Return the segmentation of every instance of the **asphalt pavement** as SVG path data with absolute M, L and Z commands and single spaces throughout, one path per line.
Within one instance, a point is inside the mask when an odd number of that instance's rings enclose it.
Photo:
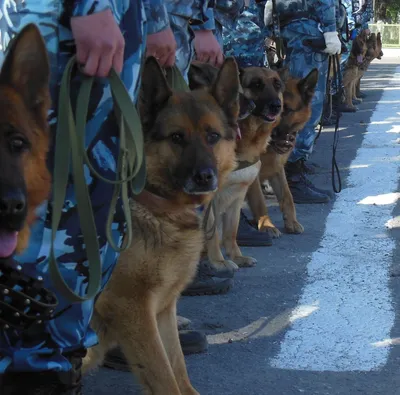
M 257 267 L 239 270 L 233 288 L 227 295 L 181 298 L 178 313 L 192 320 L 192 328 L 206 331 L 209 343 L 208 353 L 185 357 L 191 381 L 201 395 L 400 395 L 400 316 L 398 309 L 400 298 L 400 201 L 399 186 L 400 142 L 400 50 L 384 50 L 385 58 L 373 62 L 362 83 L 362 91 L 368 95 L 355 114 L 344 114 L 341 119 L 340 136 L 336 156 L 341 172 L 343 190 L 327 205 L 297 205 L 297 217 L 306 229 L 302 235 L 283 235 L 272 247 L 244 248 L 243 253 L 258 259 Z M 131 374 L 102 368 L 85 379 L 84 395 L 141 394 Z M 310 160 L 318 165 L 317 173 L 311 177 L 319 188 L 331 189 L 331 171 L 333 127 L 324 129 Z M 271 217 L 278 228 L 282 229 L 283 221 L 275 201 L 268 200 Z

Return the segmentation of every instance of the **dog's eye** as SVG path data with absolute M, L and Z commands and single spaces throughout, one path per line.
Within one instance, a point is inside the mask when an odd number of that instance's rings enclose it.
M 291 110 L 287 105 L 284 105 L 283 108 L 283 112 L 287 114 L 293 112 L 292 108 Z
M 256 80 L 252 80 L 249 87 L 255 89 L 261 89 L 263 86 L 263 84 L 261 80 L 257 79 Z
M 29 145 L 27 141 L 21 137 L 14 137 L 10 139 L 10 147 L 12 151 L 12 152 L 17 153 L 21 152 L 25 150 L 29 147 Z
M 280 80 L 276 79 L 275 79 L 273 85 L 274 83 L 274 87 L 278 90 L 280 90 L 282 87 L 282 82 Z
M 213 145 L 217 143 L 220 140 L 221 136 L 219 133 L 215 132 L 211 132 L 207 134 L 207 140 L 208 144 Z
M 170 137 L 173 143 L 181 145 L 184 141 L 184 134 L 180 132 L 176 132 L 172 134 L 171 133 Z

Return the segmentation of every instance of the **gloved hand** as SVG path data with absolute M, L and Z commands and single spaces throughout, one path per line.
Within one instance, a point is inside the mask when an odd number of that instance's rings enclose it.
M 272 23 L 272 0 L 268 0 L 265 5 L 264 12 L 264 23 L 266 26 L 270 26 Z
M 323 34 L 325 35 L 324 36 L 326 48 L 324 52 L 330 54 L 328 55 L 333 55 L 340 54 L 341 52 L 341 43 L 339 39 L 338 34 L 337 32 L 327 32 Z

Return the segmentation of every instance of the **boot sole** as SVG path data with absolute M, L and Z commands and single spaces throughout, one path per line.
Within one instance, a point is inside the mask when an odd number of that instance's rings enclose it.
M 226 281 L 228 282 L 223 282 L 212 288 L 206 288 L 208 287 L 200 288 L 199 288 L 192 290 L 189 289 L 182 292 L 182 296 L 194 296 L 215 295 L 219 295 L 227 293 L 232 287 L 233 285 L 233 281 Z
M 131 371 L 128 365 L 125 361 L 121 360 L 108 360 L 106 359 L 103 364 L 103 367 L 118 371 L 129 372 Z M 208 349 L 208 344 L 206 341 L 205 343 L 200 345 L 198 344 L 189 345 L 182 348 L 183 355 L 199 354 L 207 351 Z
M 294 203 L 297 204 L 322 204 L 329 203 L 330 201 L 330 199 L 326 199 L 322 200 L 322 199 L 320 200 L 316 200 L 312 201 L 308 200 L 294 200 Z
M 237 242 L 238 246 L 247 247 L 268 247 L 273 245 L 272 241 L 256 242 L 253 240 L 243 241 L 245 240 L 237 240 Z

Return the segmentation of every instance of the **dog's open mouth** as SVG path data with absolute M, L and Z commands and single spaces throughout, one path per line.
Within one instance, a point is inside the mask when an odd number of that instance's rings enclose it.
M 271 123 L 276 121 L 277 117 L 277 115 L 267 114 L 263 114 L 262 117 L 265 121 Z
M 2 229 L 4 230 L 0 230 L 0 258 L 6 258 L 10 256 L 15 252 L 17 246 L 18 236 L 18 232 L 16 231 L 6 230 Z
M 291 133 L 284 136 L 286 137 L 273 135 L 270 142 L 270 146 L 279 154 L 283 154 L 288 153 L 290 149 L 294 148 L 295 143 L 296 139 L 296 134 L 291 134 Z

